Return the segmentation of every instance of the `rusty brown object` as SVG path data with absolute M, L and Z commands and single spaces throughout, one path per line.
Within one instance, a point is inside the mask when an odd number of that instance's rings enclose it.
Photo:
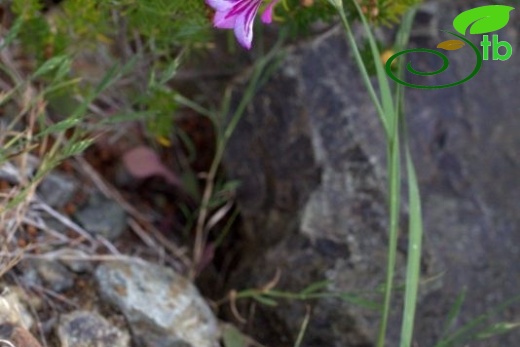
M 31 333 L 25 329 L 21 327 L 14 327 L 13 331 L 9 340 L 17 347 L 42 347 L 41 345 Z

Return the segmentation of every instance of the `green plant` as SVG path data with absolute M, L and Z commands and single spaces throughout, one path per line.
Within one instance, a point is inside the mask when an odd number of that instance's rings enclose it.
M 252 299 L 263 305 L 274 307 L 279 305 L 281 301 L 301 301 L 310 303 L 314 300 L 327 299 L 336 299 L 370 310 L 381 311 L 381 305 L 373 300 L 366 298 L 368 292 L 358 293 L 334 292 L 326 290 L 331 281 L 326 280 L 312 283 L 298 292 L 292 292 L 274 289 L 281 273 L 277 272 L 275 278 L 261 288 L 249 289 L 237 292 L 232 290 L 228 296 L 217 303 L 219 305 L 229 302 L 231 310 L 239 321 L 246 322 L 240 315 L 236 307 L 235 301 L 242 299 Z M 224 339 L 226 347 L 246 347 L 248 339 L 234 328 L 227 332 L 228 336 Z M 306 304 L 306 314 L 302 322 L 300 330 L 294 343 L 294 347 L 299 347 L 303 342 L 305 332 L 309 324 L 311 316 L 310 306 Z
M 386 333 L 391 302 L 396 261 L 400 202 L 400 167 L 401 155 L 400 146 L 405 126 L 405 122 L 402 112 L 402 87 L 398 87 L 395 93 L 392 92 L 384 69 L 381 63 L 376 62 L 376 73 L 380 91 L 378 95 L 370 80 L 366 66 L 361 56 L 342 2 L 330 0 L 339 13 L 343 23 L 357 63 L 368 91 L 374 104 L 386 135 L 387 145 L 389 208 L 390 223 L 389 228 L 389 242 L 387 268 L 383 310 L 377 342 L 377 347 L 385 346 Z M 420 273 L 419 274 L 421 252 L 422 224 L 419 190 L 415 171 L 405 137 L 405 156 L 409 195 L 409 243 L 405 293 L 404 297 L 405 301 L 400 347 L 409 347 L 411 343 Z M 369 26 L 358 4 L 354 0 L 353 2 L 362 20 L 374 58 L 380 56 L 378 48 Z M 413 15 L 409 15 L 404 21 L 405 25 L 398 43 L 407 43 L 407 34 Z
M 206 245 L 208 216 L 210 204 L 218 196 L 218 192 L 215 192 L 215 181 L 227 143 L 233 133 L 247 106 L 251 101 L 255 94 L 257 89 L 264 83 L 266 79 L 273 70 L 273 60 L 275 65 L 280 52 L 279 52 L 283 39 L 283 34 L 275 46 L 272 48 L 270 52 L 258 60 L 255 65 L 252 76 L 246 88 L 236 109 L 232 111 L 230 120 L 226 119 L 227 115 L 231 112 L 231 89 L 228 89 L 225 94 L 220 111 L 216 112 L 210 111 L 183 97 L 178 97 L 176 100 L 184 106 L 189 107 L 206 116 L 212 121 L 216 130 L 216 148 L 215 155 L 206 179 L 206 184 L 202 194 L 200 209 L 197 219 L 196 225 L 195 240 L 193 252 L 194 256 L 194 263 L 197 264 L 201 261 L 204 249 Z M 191 275 L 195 277 L 196 267 L 192 271 Z
M 58 9 L 51 14 L 43 15 L 40 0 L 12 0 L 12 10 L 25 22 L 19 36 L 25 46 L 41 58 L 46 54 L 61 54 L 65 49 L 70 53 L 75 53 L 82 49 L 91 48 L 98 42 L 114 43 L 124 35 L 132 36 L 136 34 L 142 35 L 145 39 L 146 49 L 169 56 L 171 51 L 187 48 L 206 43 L 210 40 L 209 31 L 210 27 L 206 17 L 207 11 L 203 2 L 194 1 L 114 0 L 110 1 L 92 0 L 64 0 Z M 120 33 L 120 37 L 113 37 L 113 32 Z
M 443 334 L 439 341 L 433 347 L 446 347 L 463 346 L 472 341 L 484 340 L 496 336 L 507 333 L 520 327 L 520 322 L 513 322 L 505 321 L 496 323 L 481 327 L 490 317 L 504 310 L 514 304 L 520 302 L 520 296 L 516 296 L 498 305 L 487 312 L 476 317 L 458 329 L 453 329 L 455 321 L 459 315 L 466 297 L 465 291 L 458 295 L 447 317 Z

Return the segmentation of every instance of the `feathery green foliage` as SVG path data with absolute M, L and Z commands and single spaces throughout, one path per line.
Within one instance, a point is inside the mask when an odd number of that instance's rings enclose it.
M 39 0 L 12 0 L 12 11 L 23 19 L 24 25 L 19 37 L 25 46 L 37 55 L 38 59 L 43 60 L 49 55 L 62 53 L 65 49 L 70 53 L 75 53 L 80 49 L 94 45 L 99 42 L 117 43 L 119 33 L 133 38 L 137 34 L 146 45 L 153 45 L 154 51 L 160 51 L 168 54 L 172 51 L 193 46 L 199 44 L 207 43 L 210 38 L 210 30 L 209 12 L 203 1 L 136 0 L 64 0 L 57 8 L 53 8 L 51 14 L 42 15 L 43 9 Z

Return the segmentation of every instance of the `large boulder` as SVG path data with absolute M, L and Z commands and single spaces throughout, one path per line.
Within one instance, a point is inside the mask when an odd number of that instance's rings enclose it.
M 342 30 L 334 30 L 290 50 L 279 70 L 259 92 L 245 114 L 229 144 L 225 162 L 228 172 L 242 183 L 238 192 L 238 201 L 242 211 L 246 244 L 242 265 L 234 274 L 232 285 L 260 286 L 266 284 L 279 268 L 281 272 L 278 288 L 295 292 L 312 283 L 326 279 L 331 280 L 327 290 L 354 293 L 371 293 L 373 298 L 380 298 L 376 292 L 384 280 L 387 245 L 387 226 L 384 136 Z M 467 289 L 466 302 L 456 323 L 460 326 L 517 294 L 520 287 L 520 219 L 519 208 L 520 98 L 515 97 L 515 83 L 520 77 L 520 55 L 516 54 L 519 12 L 512 11 L 509 25 L 497 34 L 513 46 L 513 56 L 507 61 L 485 61 L 478 75 L 462 85 L 442 90 L 406 89 L 406 111 L 413 155 L 419 174 L 425 229 L 425 254 L 422 265 L 423 280 L 414 337 L 419 346 L 433 346 L 440 337 L 448 314 L 458 294 Z M 377 333 L 378 313 L 338 299 L 323 299 L 313 303 L 313 312 L 302 347 L 351 347 L 372 346 Z M 412 47 L 434 48 L 439 42 L 453 38 L 439 30 L 452 30 L 452 19 L 463 10 L 485 4 L 443 1 L 425 4 L 417 17 L 410 43 Z M 291 302 L 282 308 L 257 310 L 257 339 L 281 346 L 291 346 L 303 320 L 305 306 Z M 465 77 L 476 60 L 468 46 L 458 51 L 448 53 L 451 68 L 443 74 L 431 77 L 429 83 L 441 84 Z M 471 345 L 491 347 L 519 345 L 520 333 L 514 332 L 501 337 Z M 402 223 L 396 281 L 402 283 L 406 250 L 406 223 Z M 397 299 L 389 331 L 389 345 L 398 345 L 400 303 Z M 418 55 L 413 57 L 416 69 L 438 68 L 435 56 Z M 511 307 L 500 318 L 512 320 L 520 314 L 520 308 Z

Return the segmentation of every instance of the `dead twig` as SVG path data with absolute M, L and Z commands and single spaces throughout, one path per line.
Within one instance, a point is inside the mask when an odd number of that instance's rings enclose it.
M 241 316 L 238 310 L 236 305 L 237 293 L 235 290 L 231 290 L 229 294 L 230 307 L 231 311 L 234 316 L 239 322 L 243 324 L 247 323 L 247 320 Z
M 45 212 L 57 220 L 62 224 L 77 233 L 84 238 L 90 241 L 92 245 L 95 245 L 96 243 L 95 239 L 84 229 L 74 222 L 69 218 L 60 213 L 44 202 L 38 198 L 35 198 L 33 204 L 34 209 L 39 209 Z
M 101 261 L 105 262 L 110 261 L 122 261 L 131 262 L 137 260 L 134 258 L 129 256 L 123 255 L 107 255 L 91 254 L 87 254 L 76 249 L 60 249 L 62 250 L 48 252 L 43 254 L 23 254 L 22 259 L 32 259 L 50 261 L 60 260 L 83 261 L 87 261 L 96 262 Z M 0 252 L 0 257 L 14 257 L 17 253 L 7 252 Z

